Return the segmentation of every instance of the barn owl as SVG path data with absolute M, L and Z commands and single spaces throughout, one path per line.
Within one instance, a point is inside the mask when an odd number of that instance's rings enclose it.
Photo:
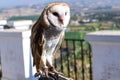
M 45 8 L 41 14 L 41 15 L 34 25 L 33 26 L 31 32 L 31 47 L 33 59 L 33 66 L 37 67 L 36 68 L 36 75 L 44 74 L 47 75 L 48 73 L 48 71 L 55 72 L 57 72 L 54 67 L 53 64 L 53 59 L 56 52 L 58 48 L 59 48 L 63 38 L 65 30 L 69 22 L 70 18 L 70 9 L 68 4 L 64 3 L 60 2 L 62 3 L 52 3 L 45 7 Z

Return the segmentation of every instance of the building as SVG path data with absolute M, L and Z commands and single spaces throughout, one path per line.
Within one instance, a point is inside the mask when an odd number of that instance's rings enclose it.
M 5 26 L 7 24 L 7 20 L 0 20 L 0 29 L 4 29 L 4 24 Z
M 17 29 L 29 29 L 32 24 L 33 24 L 32 20 L 19 20 L 17 21 L 9 21 L 7 24 L 9 27 Z

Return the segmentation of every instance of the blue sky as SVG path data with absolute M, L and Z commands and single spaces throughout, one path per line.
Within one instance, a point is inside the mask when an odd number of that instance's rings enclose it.
M 40 3 L 51 2 L 64 1 L 62 2 L 66 1 L 64 2 L 72 1 L 74 5 L 74 1 L 105 1 L 103 0 L 0 0 L 0 9 L 3 8 L 9 7 L 7 8 L 16 6 L 20 5 L 23 5 L 35 3 Z M 119 4 L 120 2 L 119 0 L 104 0 L 106 1 L 110 1 L 115 2 Z
M 12 7 L 15 6 L 28 4 L 35 3 L 42 3 L 46 2 L 59 1 L 69 1 L 67 0 L 0 0 L 0 8 Z
M 14 6 L 27 4 L 32 3 L 36 3 L 41 1 L 43 0 L 0 0 L 0 8 L 9 7 L 13 7 Z M 46 1 L 48 0 L 44 0 Z

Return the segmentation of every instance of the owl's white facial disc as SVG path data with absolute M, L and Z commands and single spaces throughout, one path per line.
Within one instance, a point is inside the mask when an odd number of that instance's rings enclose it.
M 60 5 L 55 5 L 49 9 L 48 12 L 48 17 L 47 17 L 51 25 L 55 26 L 56 27 L 63 28 L 67 26 L 69 22 L 70 18 L 70 10 L 68 6 Z

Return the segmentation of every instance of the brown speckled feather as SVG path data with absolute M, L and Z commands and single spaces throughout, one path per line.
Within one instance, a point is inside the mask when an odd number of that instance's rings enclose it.
M 45 18 L 47 14 L 45 10 L 47 9 L 44 9 L 42 13 L 41 14 L 41 15 L 34 25 L 33 26 L 31 32 L 31 47 L 33 59 L 33 66 L 36 66 L 37 73 L 38 72 L 40 68 L 42 63 L 41 62 L 41 56 L 43 52 L 44 37 L 43 34 L 44 29 L 46 29 L 47 28 L 49 24 L 47 20 L 43 19 Z
M 41 64 L 41 56 L 43 52 L 44 36 L 43 38 L 43 30 L 45 27 L 41 24 L 40 19 L 41 21 L 41 16 L 33 26 L 31 32 L 31 47 L 33 59 L 33 66 L 36 66 L 37 73 L 38 72 Z

